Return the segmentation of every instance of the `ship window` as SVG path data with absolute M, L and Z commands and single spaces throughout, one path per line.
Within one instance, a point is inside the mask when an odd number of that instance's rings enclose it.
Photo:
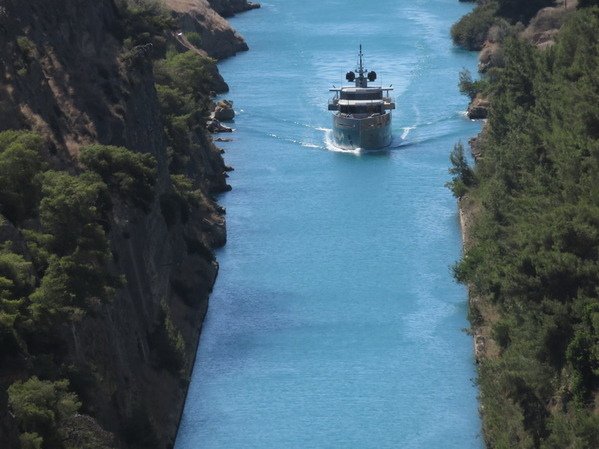
M 375 100 L 383 98 L 383 94 L 382 90 L 376 89 L 369 90 L 363 91 L 365 90 L 359 91 L 341 91 L 340 98 L 348 100 Z
M 378 104 L 367 104 L 365 105 L 340 105 L 338 110 L 342 113 L 351 114 L 371 114 L 375 113 L 379 114 L 382 113 L 382 105 Z

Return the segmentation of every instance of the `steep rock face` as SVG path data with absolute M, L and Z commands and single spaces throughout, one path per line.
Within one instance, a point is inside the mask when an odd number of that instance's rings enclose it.
M 122 141 L 125 129 L 124 103 L 130 95 L 131 87 L 124 77 L 117 62 L 118 43 L 108 28 L 117 24 L 117 12 L 106 0 L 90 4 L 83 2 L 36 1 L 24 2 L 5 0 L 2 4 L 3 12 L 0 24 L 4 34 L 4 42 L 0 50 L 2 61 L 0 72 L 2 82 L 0 97 L 5 107 L 2 115 L 14 117 L 8 123 L 3 121 L 2 127 L 19 127 L 30 125 L 36 130 L 52 137 L 57 145 L 65 148 L 74 153 L 80 144 L 96 140 L 100 137 L 111 142 Z
M 187 33 L 192 32 L 197 33 L 200 37 L 199 47 L 207 53 L 211 57 L 217 59 L 221 59 L 232 56 L 241 51 L 246 51 L 248 48 L 243 38 L 234 31 L 223 17 L 213 10 L 207 0 L 166 0 L 166 6 L 174 12 L 183 33 Z
M 5 448 L 9 448 L 18 447 L 18 433 L 12 418 L 8 412 L 7 399 L 6 392 L 0 387 L 0 447 Z
M 170 186 L 162 118 L 158 106 L 150 57 L 141 51 L 125 60 L 120 40 L 121 14 L 112 0 L 0 0 L 0 130 L 12 128 L 31 128 L 47 137 L 51 143 L 47 157 L 51 165 L 76 172 L 79 147 L 93 142 L 123 146 L 132 150 L 152 154 L 158 162 L 157 196 L 149 214 L 129 207 L 114 199 L 110 236 L 115 271 L 124 274 L 126 285 L 113 300 L 79 322 L 62 330 L 68 349 L 62 362 L 73 365 L 84 379 L 93 379 L 93 387 L 73 385 L 85 404 L 83 412 L 93 417 L 102 428 L 116 435 L 123 447 L 130 445 L 125 435 L 138 421 L 148 422 L 155 433 L 160 448 L 172 445 L 184 400 L 186 387 L 208 298 L 218 270 L 211 248 L 224 244 L 226 238 L 223 211 L 210 197 L 210 193 L 226 190 L 225 167 L 219 151 L 210 141 L 200 139 L 200 150 L 194 157 L 200 161 L 201 170 L 191 175 L 203 187 L 200 205 L 190 211 L 190 218 L 168 225 L 162 215 L 159 198 Z M 226 57 L 248 47 L 203 0 L 167 0 L 173 10 L 201 25 L 206 35 L 205 50 L 214 57 Z M 185 359 L 182 374 L 165 368 L 156 344 L 164 326 L 165 312 L 182 336 L 185 346 Z M 0 396 L 0 446 L 16 448 L 14 423 L 6 413 L 5 396 Z M 100 426 L 83 417 L 79 423 L 90 430 Z M 14 379 L 0 377 L 2 391 Z
M 560 5 L 555 7 L 547 7 L 540 10 L 530 22 L 526 29 L 522 33 L 522 37 L 536 46 L 543 49 L 553 45 L 559 30 L 565 22 L 569 15 L 575 11 L 577 6 L 577 0 L 571 0 L 564 5 Z

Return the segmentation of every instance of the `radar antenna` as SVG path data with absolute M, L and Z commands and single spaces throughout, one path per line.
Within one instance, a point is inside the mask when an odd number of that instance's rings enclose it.
M 359 50 L 359 64 L 358 73 L 361 77 L 365 71 L 363 67 L 363 59 L 362 46 L 360 43 Z
M 355 83 L 356 87 L 367 87 L 367 78 L 363 75 L 368 71 L 364 68 L 363 61 L 362 45 L 360 43 L 359 50 L 359 65 L 356 71 L 358 75 L 355 79 Z

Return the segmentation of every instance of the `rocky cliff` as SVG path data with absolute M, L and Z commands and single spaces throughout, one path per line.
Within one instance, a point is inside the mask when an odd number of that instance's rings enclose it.
M 152 63 L 162 50 L 156 42 L 176 43 L 176 27 L 153 42 L 127 48 L 127 26 L 131 18 L 123 13 L 122 0 L 41 0 L 0 0 L 0 129 L 31 129 L 46 139 L 45 161 L 55 169 L 77 174 L 81 169 L 78 157 L 82 146 L 94 143 L 124 147 L 135 152 L 151 154 L 156 161 L 156 195 L 148 210 L 140 210 L 113 196 L 110 223 L 106 224 L 112 255 L 110 270 L 123 276 L 125 283 L 110 302 L 103 303 L 80 319 L 55 328 L 63 347 L 59 353 L 18 356 L 0 364 L 0 447 L 17 449 L 17 423 L 7 406 L 5 390 L 9 384 L 33 375 L 50 379 L 66 376 L 83 405 L 80 414 L 72 418 L 72 431 L 59 446 L 43 445 L 47 447 L 172 447 L 209 294 L 219 269 L 211 249 L 226 243 L 224 212 L 210 195 L 227 189 L 225 166 L 219 151 L 202 130 L 191 131 L 193 153 L 186 167 L 197 191 L 184 213 L 167 220 L 162 201 L 174 190 L 164 120 L 156 90 Z M 248 48 L 220 15 L 204 0 L 167 0 L 168 12 L 183 31 L 190 30 L 202 35 L 201 49 L 193 49 L 219 59 Z M 183 358 L 181 369 L 173 369 L 165 358 L 162 349 L 165 332 L 180 335 Z M 224 15 L 252 8 L 246 1 L 213 2 Z M 209 85 L 220 91 L 226 88 L 212 64 Z M 21 232 L 15 228 L 9 241 L 12 245 L 25 244 Z M 52 359 L 43 367 L 36 365 L 36 356 Z
M 202 0 L 166 0 L 167 7 L 175 12 L 179 26 L 184 34 L 194 33 L 198 35 L 196 46 L 205 51 L 211 58 L 222 59 L 234 55 L 238 52 L 248 50 L 247 44 L 230 26 L 220 13 L 230 16 L 237 12 L 253 9 L 254 5 L 245 1 L 225 0 L 212 1 Z

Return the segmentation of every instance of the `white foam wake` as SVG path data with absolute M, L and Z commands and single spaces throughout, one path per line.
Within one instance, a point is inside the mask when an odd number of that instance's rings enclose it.
M 351 150 L 341 148 L 335 145 L 333 135 L 332 129 L 323 128 L 324 134 L 324 140 L 325 148 L 330 151 L 358 155 L 362 153 L 362 149 L 358 148 Z
M 301 146 L 302 147 L 319 149 L 323 149 L 325 148 L 321 145 L 316 144 L 311 142 L 306 142 L 304 141 L 291 138 L 283 137 L 273 133 L 266 133 L 266 135 L 274 139 L 285 142 Z
M 370 153 L 374 153 L 411 145 L 411 142 L 406 140 L 408 135 L 411 130 L 417 128 L 414 126 L 410 127 L 404 128 L 404 131 L 401 136 L 395 136 L 389 146 L 376 150 L 365 150 L 358 148 L 351 150 L 346 149 L 336 146 L 333 136 L 332 129 L 323 129 L 324 133 L 324 144 L 326 149 L 330 151 L 350 154 L 359 155 Z
M 302 145 L 301 146 L 309 148 L 320 148 L 322 149 L 323 147 L 319 145 L 311 143 L 304 142 L 300 144 Z
M 417 127 L 414 125 L 412 126 L 404 127 L 403 130 L 401 137 L 402 140 L 405 140 L 408 136 L 411 131 Z

